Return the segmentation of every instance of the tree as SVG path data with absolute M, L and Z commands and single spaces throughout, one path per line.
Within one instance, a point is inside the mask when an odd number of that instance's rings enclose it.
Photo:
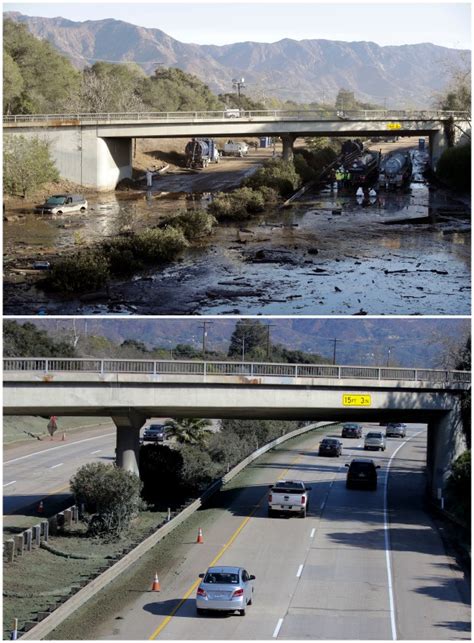
M 136 64 L 125 65 L 102 62 L 97 62 L 91 68 L 86 68 L 83 72 L 79 91 L 76 97 L 76 103 L 73 107 L 73 111 L 85 111 L 94 113 L 109 112 L 136 112 L 143 111 L 145 107 L 141 95 L 143 82 L 146 76 L 142 69 Z
M 4 154 L 3 173 L 4 191 L 10 195 L 18 195 L 25 198 L 29 192 L 33 192 L 47 182 L 59 180 L 59 174 L 50 156 L 48 144 L 37 137 L 27 139 L 22 135 L 11 135 L 4 138 Z
M 169 419 L 165 421 L 164 425 L 168 435 L 176 439 L 179 444 L 201 445 L 205 444 L 209 436 L 212 432 L 212 424 L 209 419 L 187 418 L 180 419 Z
M 20 69 L 17 63 L 13 59 L 8 52 L 4 51 L 3 58 L 3 114 L 11 114 L 15 103 L 21 95 L 23 90 L 24 84 Z
M 56 113 L 67 109 L 76 93 L 80 82 L 80 72 L 75 69 L 67 58 L 56 51 L 52 45 L 45 40 L 38 39 L 29 32 L 26 26 L 7 19 L 4 23 L 4 53 L 8 54 L 15 63 L 21 75 L 22 83 L 21 91 L 10 92 L 8 106 L 10 113 L 18 114 L 39 113 Z M 12 69 L 10 64 L 7 71 L 10 85 Z
M 140 495 L 142 484 L 137 475 L 112 465 L 99 462 L 83 465 L 77 472 L 70 482 L 70 487 L 77 504 L 84 504 L 87 511 L 93 515 L 89 523 L 89 532 L 94 535 L 117 538 L 128 528 L 132 519 L 138 512 L 140 504 Z
M 249 320 L 239 320 L 236 324 L 234 331 L 231 337 L 228 353 L 228 357 L 234 357 L 250 359 L 263 359 L 267 351 L 268 331 L 268 327 L 257 320 L 247 319 Z
M 452 465 L 451 472 L 447 482 L 447 491 L 451 506 L 454 514 L 458 516 L 465 524 L 469 528 L 471 521 L 471 452 L 468 450 L 459 456 Z
M 3 326 L 3 348 L 5 357 L 74 357 L 76 354 L 74 349 L 70 342 L 60 340 L 56 340 L 50 337 L 47 332 L 38 328 L 35 324 L 28 322 L 21 324 L 15 321 L 9 320 L 5 320 Z

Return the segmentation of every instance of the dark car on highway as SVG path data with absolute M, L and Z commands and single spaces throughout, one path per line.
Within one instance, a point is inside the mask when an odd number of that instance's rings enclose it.
M 166 430 L 164 425 L 160 424 L 152 424 L 145 428 L 143 436 L 143 441 L 158 442 L 163 442 L 166 438 Z
M 342 453 L 342 443 L 336 438 L 324 438 L 320 443 L 318 453 L 321 456 L 334 456 L 339 457 Z
M 377 471 L 380 467 L 380 465 L 376 465 L 372 459 L 366 458 L 358 458 L 352 460 L 350 464 L 345 465 L 348 469 L 346 481 L 346 488 L 363 487 L 375 490 L 377 487 Z
M 346 438 L 344 437 L 354 438 L 358 438 L 362 437 L 362 428 L 359 424 L 355 423 L 347 423 L 343 425 L 341 437 Z

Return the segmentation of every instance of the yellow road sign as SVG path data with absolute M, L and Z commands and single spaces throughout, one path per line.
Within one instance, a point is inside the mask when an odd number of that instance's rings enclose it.
M 399 123 L 388 123 L 387 125 L 387 129 L 390 130 L 398 130 L 402 128 L 402 125 Z
M 371 406 L 371 395 L 367 394 L 343 394 L 342 400 L 343 406 Z

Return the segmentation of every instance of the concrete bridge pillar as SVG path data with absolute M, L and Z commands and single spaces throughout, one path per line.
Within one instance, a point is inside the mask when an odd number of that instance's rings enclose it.
M 282 134 L 281 137 L 283 145 L 283 151 L 282 156 L 283 160 L 288 161 L 292 161 L 294 157 L 293 145 L 296 138 L 294 135 L 288 134 Z
M 117 428 L 116 455 L 117 466 L 133 473 L 139 476 L 139 449 L 140 445 L 139 441 L 140 431 L 146 420 L 145 416 L 135 411 L 131 411 L 125 415 L 115 415 L 111 417 Z
M 427 494 L 433 500 L 438 499 L 438 489 L 444 496 L 446 481 L 449 476 L 451 464 L 466 448 L 466 444 L 462 429 L 462 421 L 460 400 L 456 400 L 452 410 L 443 415 L 439 418 L 430 422 L 428 426 L 427 451 Z
M 440 130 L 430 134 L 429 138 L 430 154 L 432 168 L 435 169 L 440 158 L 443 153 L 448 147 L 448 140 L 444 130 Z

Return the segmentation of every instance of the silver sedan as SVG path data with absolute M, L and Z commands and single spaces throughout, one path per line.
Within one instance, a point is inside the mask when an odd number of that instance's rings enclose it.
M 198 614 L 202 614 L 208 610 L 231 611 L 239 611 L 240 615 L 244 616 L 246 612 L 246 607 L 252 603 L 254 590 L 254 585 L 255 575 L 249 575 L 245 568 L 238 567 L 225 566 L 221 567 L 210 567 L 205 574 L 198 575 L 202 580 L 197 590 L 196 599 L 196 609 Z

